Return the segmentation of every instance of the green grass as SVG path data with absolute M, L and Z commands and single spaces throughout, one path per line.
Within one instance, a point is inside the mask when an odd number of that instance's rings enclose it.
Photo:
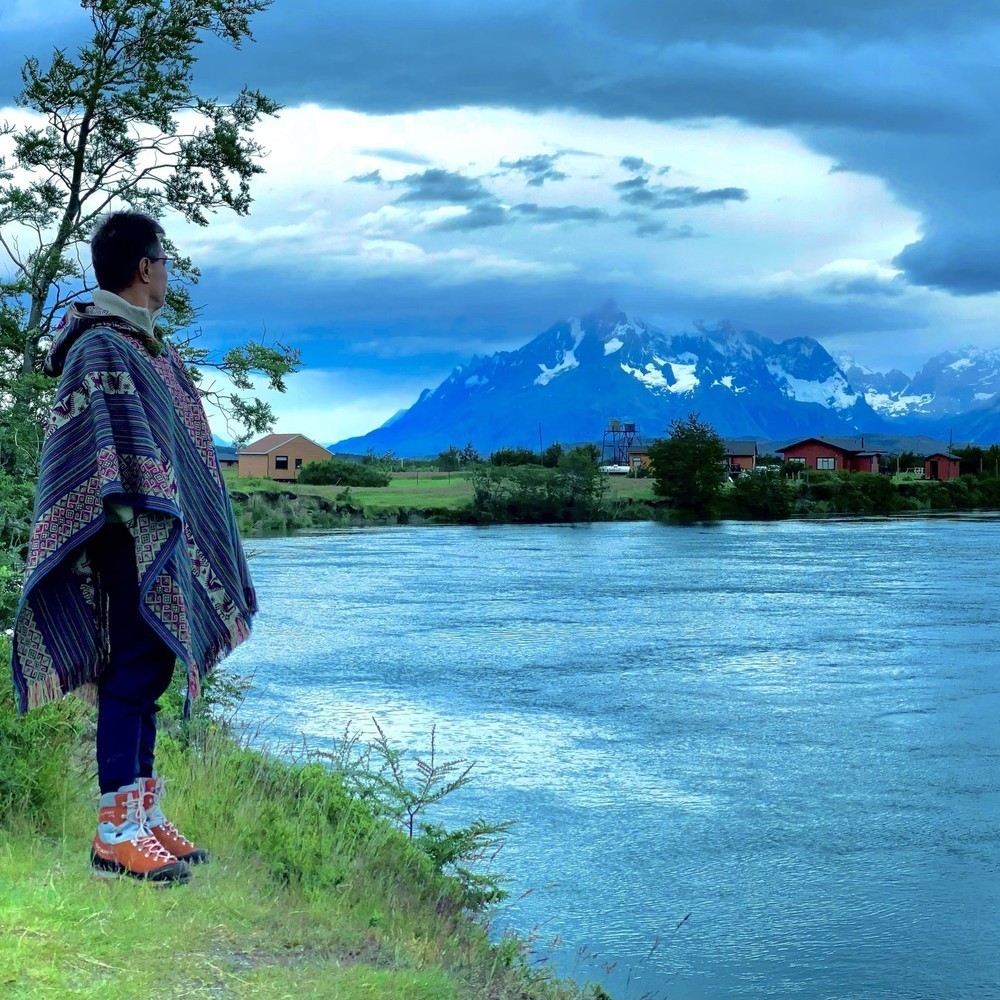
M 122 880 L 107 882 L 91 876 L 86 860 L 87 837 L 82 834 L 58 842 L 0 833 L 0 993 L 8 998 L 75 997 L 114 1000 L 129 998 L 242 997 L 456 997 L 470 994 L 460 978 L 427 956 L 426 940 L 393 938 L 398 930 L 374 933 L 358 908 L 276 886 L 259 863 L 227 855 L 198 870 L 190 885 L 166 890 Z
M 456 511 L 469 505 L 472 500 L 472 488 L 468 472 L 449 473 L 421 471 L 415 472 L 394 473 L 392 481 L 385 487 L 354 487 L 350 489 L 351 503 L 374 515 L 390 511 L 409 510 L 429 510 Z M 242 479 L 227 471 L 226 480 L 231 490 L 250 492 L 286 490 L 297 495 L 314 495 L 333 501 L 342 491 L 342 486 L 302 486 L 293 483 L 281 484 L 259 479 Z M 613 498 L 644 500 L 654 498 L 651 479 L 636 479 L 624 476 L 608 476 L 608 484 Z
M 202 712 L 191 729 L 168 721 L 158 742 L 158 765 L 168 784 L 167 813 L 188 836 L 212 851 L 212 863 L 196 867 L 190 884 L 164 889 L 126 879 L 101 880 L 89 868 L 89 847 L 96 819 L 91 716 L 72 698 L 17 719 L 9 690 L 0 692 L 0 738 L 16 751 L 0 758 L 0 776 L 15 793 L 0 797 L 0 995 L 6 1000 L 76 997 L 110 1000 L 372 998 L 425 1000 L 580 1000 L 600 994 L 554 978 L 550 970 L 530 964 L 525 946 L 490 943 L 480 911 L 462 882 L 443 873 L 430 855 L 369 799 L 351 790 L 333 766 L 282 761 L 238 744 L 227 728 Z M 9 656 L 9 643 L 0 635 L 0 656 Z
M 454 511 L 466 506 L 471 502 L 473 493 L 467 473 L 408 472 L 394 474 L 393 479 L 387 487 L 352 488 L 351 492 L 354 502 L 364 506 L 366 510 L 377 511 L 395 509 L 415 509 L 419 510 L 436 509 Z

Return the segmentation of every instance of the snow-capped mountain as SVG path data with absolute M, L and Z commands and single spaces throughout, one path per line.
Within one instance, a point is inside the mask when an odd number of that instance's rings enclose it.
M 726 326 L 672 334 L 630 317 L 610 304 L 594 314 L 557 323 L 519 350 L 495 354 L 456 368 L 434 391 L 426 390 L 410 408 L 373 432 L 330 445 L 335 452 L 393 451 L 406 455 L 428 455 L 471 440 L 483 454 L 502 446 L 538 447 L 540 432 L 544 443 L 598 440 L 611 417 L 637 422 L 644 438 L 662 435 L 670 419 L 696 411 L 723 435 L 777 439 L 810 434 L 834 435 L 885 429 L 887 425 L 822 346 L 808 337 L 777 343 L 753 333 L 739 333 Z
M 988 405 L 1000 391 L 1000 350 L 970 347 L 961 350 L 944 352 L 933 357 L 910 379 L 897 370 L 885 374 L 872 371 L 853 364 L 847 355 L 839 358 L 840 365 L 853 386 L 861 392 L 874 410 L 890 420 L 904 423 L 914 428 L 923 428 Z
M 897 369 L 893 369 L 886 373 L 875 371 L 856 362 L 852 355 L 842 352 L 834 356 L 834 359 L 852 386 L 863 394 L 867 402 L 878 412 L 889 418 L 896 416 L 895 405 L 905 394 L 905 390 L 912 380 L 910 376 Z M 901 409 L 905 410 L 905 403 Z

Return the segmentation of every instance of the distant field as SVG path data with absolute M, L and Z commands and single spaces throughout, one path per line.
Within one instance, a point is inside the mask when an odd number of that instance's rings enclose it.
M 441 509 L 454 510 L 468 504 L 472 498 L 472 488 L 466 472 L 450 473 L 422 471 L 396 473 L 387 487 L 352 487 L 350 491 L 353 504 L 373 512 L 400 509 Z M 300 494 L 312 494 L 332 499 L 343 490 L 338 486 L 299 486 L 295 484 L 276 483 L 269 487 L 255 479 L 248 483 L 227 470 L 226 479 L 230 489 L 255 491 L 266 488 L 281 489 Z M 653 498 L 652 479 L 639 480 L 624 476 L 608 476 L 611 495 L 639 499 Z

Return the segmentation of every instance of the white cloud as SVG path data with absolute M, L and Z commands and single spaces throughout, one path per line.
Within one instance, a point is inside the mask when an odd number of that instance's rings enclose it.
M 539 281 L 574 274 L 654 288 L 765 294 L 789 274 L 818 273 L 839 260 L 860 260 L 879 267 L 919 236 L 919 215 L 901 206 L 878 179 L 852 172 L 830 172 L 830 162 L 784 131 L 749 127 L 722 120 L 682 126 L 632 120 L 606 121 L 575 114 L 528 114 L 511 110 L 460 109 L 378 117 L 302 104 L 260 124 L 256 134 L 267 150 L 265 175 L 255 182 L 255 203 L 249 218 L 220 212 L 206 229 L 175 222 L 170 231 L 199 263 L 234 270 L 264 266 L 276 272 L 301 271 L 318 282 L 328 275 L 350 278 L 416 275 L 432 283 L 455 283 L 489 277 Z M 529 216 L 509 225 L 443 233 L 432 227 L 466 210 L 438 203 L 393 203 L 404 192 L 398 187 L 351 181 L 377 168 L 388 185 L 425 169 L 373 154 L 378 149 L 433 151 L 433 167 L 475 178 L 506 207 L 528 201 L 548 208 L 572 205 L 625 217 L 613 224 L 531 225 Z M 619 166 L 623 154 L 639 155 L 655 166 L 670 166 L 670 172 L 656 181 L 706 190 L 739 186 L 749 191 L 748 201 L 698 206 L 655 213 L 673 229 L 686 225 L 708 239 L 650 240 L 635 235 L 634 207 L 621 203 L 613 185 L 631 176 Z M 531 188 L 521 173 L 496 174 L 500 160 L 585 146 L 588 156 L 566 154 L 557 161 L 567 180 Z M 8 108 L 1 116 L 27 121 L 25 112 Z M 304 137 L 308 137 L 309 156 L 302 156 Z
M 786 132 L 717 121 L 685 126 L 593 119 L 577 114 L 528 114 L 511 110 L 461 109 L 376 117 L 306 105 L 288 109 L 259 127 L 258 138 L 269 149 L 253 212 L 247 219 L 219 215 L 210 227 L 184 237 L 206 263 L 227 258 L 233 245 L 249 248 L 247 259 L 308 268 L 311 272 L 384 276 L 387 270 L 417 271 L 429 280 L 459 281 L 485 273 L 545 277 L 569 272 L 606 277 L 612 271 L 636 283 L 701 290 L 753 291 L 782 271 L 816 271 L 839 259 L 887 261 L 918 236 L 919 216 L 899 203 L 878 179 L 852 172 L 830 172 L 831 162 Z M 377 148 L 410 149 L 432 154 L 433 167 L 477 178 L 506 207 L 528 201 L 551 207 L 575 205 L 616 215 L 633 210 L 620 202 L 611 185 L 630 176 L 618 165 L 623 154 L 640 155 L 651 164 L 672 167 L 660 182 L 703 189 L 740 187 L 748 190 L 748 201 L 705 205 L 657 213 L 672 229 L 686 224 L 709 239 L 660 241 L 637 238 L 633 222 L 565 226 L 517 224 L 442 234 L 430 227 L 465 210 L 435 203 L 393 203 L 404 191 L 388 185 L 425 169 L 371 153 Z M 529 188 L 521 173 L 496 174 L 500 160 L 583 147 L 593 156 L 561 156 L 558 168 L 569 176 L 565 181 Z M 350 181 L 377 169 L 385 185 Z M 309 136 L 310 156 L 302 157 L 302 136 Z
M 355 371 L 309 368 L 287 378 L 287 393 L 274 392 L 258 381 L 254 390 L 239 395 L 258 397 L 270 404 L 278 417 L 274 429 L 277 433 L 301 433 L 323 445 L 351 436 L 363 434 L 380 425 L 400 409 L 412 405 L 425 385 L 412 379 L 387 377 L 373 371 L 363 378 Z M 238 431 L 215 406 L 207 405 L 206 409 L 213 432 L 225 440 L 231 440 Z M 206 376 L 204 385 L 226 396 L 233 392 L 231 381 L 210 371 Z

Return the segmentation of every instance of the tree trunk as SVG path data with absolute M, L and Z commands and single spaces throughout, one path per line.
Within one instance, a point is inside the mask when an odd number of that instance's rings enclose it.
M 44 305 L 44 300 L 37 292 L 32 295 L 31 308 L 27 329 L 24 336 L 24 342 L 22 368 L 22 374 L 32 374 L 35 370 L 35 360 L 38 343 L 41 334 L 40 327 Z

